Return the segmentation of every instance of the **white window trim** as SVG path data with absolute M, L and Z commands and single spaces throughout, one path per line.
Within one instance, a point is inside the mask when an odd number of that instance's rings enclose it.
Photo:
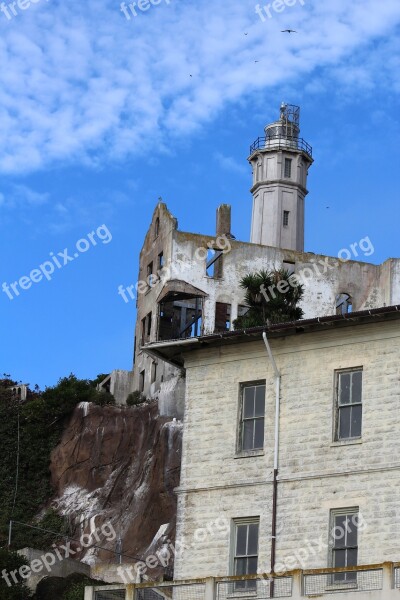
M 364 371 L 363 366 L 358 366 L 349 368 L 337 369 L 334 372 L 334 388 L 333 411 L 333 434 L 332 441 L 334 445 L 340 445 L 353 444 L 362 441 L 363 431 L 363 420 L 361 426 L 361 435 L 356 437 L 352 437 L 340 439 L 339 436 L 339 384 L 340 374 L 361 371 L 362 373 L 362 393 L 361 397 L 362 417 L 363 419 L 364 406 L 363 398 L 364 382 Z

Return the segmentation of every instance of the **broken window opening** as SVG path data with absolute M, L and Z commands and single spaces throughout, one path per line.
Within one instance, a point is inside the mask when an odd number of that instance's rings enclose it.
M 242 317 L 245 316 L 250 309 L 248 306 L 244 305 L 238 305 L 238 317 Z
M 295 273 L 295 262 L 287 261 L 283 261 L 283 269 L 284 269 L 291 275 Z
M 150 312 L 146 317 L 142 319 L 141 324 L 141 344 L 142 346 L 149 342 L 150 341 L 152 324 L 152 312 Z
M 160 218 L 159 220 L 158 216 L 155 222 L 154 233 L 154 237 L 157 238 L 159 234 Z
M 143 394 L 145 382 L 145 370 L 144 370 L 140 372 L 139 377 L 139 392 Z
M 158 256 L 158 270 L 161 270 L 164 266 L 164 256 L 162 251 Z
M 151 382 L 152 384 L 155 383 L 157 376 L 157 362 L 153 361 L 152 363 L 151 372 Z
M 223 255 L 223 251 L 219 249 L 209 249 L 207 254 L 206 271 L 206 276 L 213 278 L 222 278 Z
M 215 332 L 219 332 L 230 331 L 231 325 L 231 305 L 225 303 L 217 302 L 215 310 Z
M 168 296 L 160 303 L 158 340 L 184 339 L 194 337 L 198 337 L 202 333 L 203 305 L 203 301 L 201 297 L 191 297 L 182 293 L 173 293 Z
M 338 315 L 342 315 L 351 313 L 353 309 L 352 299 L 350 295 L 346 293 L 340 293 L 336 298 L 336 314 Z

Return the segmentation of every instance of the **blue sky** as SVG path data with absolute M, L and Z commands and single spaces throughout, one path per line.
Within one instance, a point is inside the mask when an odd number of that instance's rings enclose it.
M 216 206 L 221 202 L 233 204 L 233 234 L 248 242 L 251 212 L 249 146 L 278 115 L 281 101 L 301 105 L 302 136 L 313 146 L 315 162 L 310 172 L 306 224 L 306 250 L 331 255 L 369 235 L 376 252 L 366 260 L 377 263 L 399 255 L 399 187 L 400 3 L 396 0 L 310 0 L 271 14 L 264 22 L 255 14 L 255 1 L 230 0 L 207 4 L 204 0 L 165 0 L 127 21 L 117 0 L 60 1 L 40 0 L 10 18 L 0 12 L 0 174 L 1 282 L 13 283 L 49 259 L 105 225 L 111 237 L 93 243 L 87 251 L 10 300 L 6 293 L 0 292 L 1 345 L 0 370 L 31 384 L 50 385 L 71 372 L 86 379 L 116 368 L 132 368 L 135 304 L 125 304 L 117 292 L 118 285 L 136 283 L 140 248 L 158 198 L 162 197 L 184 230 L 214 234 Z M 289 26 L 299 32 L 290 36 L 280 31 Z

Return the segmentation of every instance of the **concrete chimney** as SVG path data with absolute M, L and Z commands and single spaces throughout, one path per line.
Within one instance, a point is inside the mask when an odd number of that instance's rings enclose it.
M 216 221 L 216 235 L 219 236 L 225 235 L 230 238 L 231 232 L 231 206 L 227 204 L 222 204 L 217 208 Z

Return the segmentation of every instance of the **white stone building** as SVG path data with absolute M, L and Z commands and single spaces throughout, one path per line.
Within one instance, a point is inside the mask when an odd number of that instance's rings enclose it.
M 299 136 L 298 108 L 283 105 L 280 120 L 266 128 L 266 137 L 253 143 L 249 160 L 253 168 L 253 211 L 251 244 L 232 239 L 229 207 L 223 206 L 218 210 L 216 236 L 206 236 L 182 233 L 163 203 L 157 206 L 140 258 L 140 278 L 144 279 L 143 294 L 139 294 L 134 385 L 147 394 L 158 394 L 162 403 L 163 388 L 170 381 L 170 409 L 184 415 L 183 454 L 178 500 L 177 539 L 182 551 L 175 556 L 174 579 L 183 582 L 175 587 L 169 584 L 126 587 L 121 598 L 141 600 L 183 596 L 194 600 L 261 599 L 273 597 L 390 600 L 398 598 L 400 586 L 400 501 L 400 419 L 396 411 L 400 403 L 400 261 L 392 258 L 381 265 L 304 253 L 304 207 L 308 169 L 312 162 L 312 150 Z M 284 266 L 307 280 L 302 304 L 304 320 L 234 332 L 232 323 L 245 307 L 239 280 L 247 273 Z M 347 252 L 371 257 L 374 245 L 367 239 L 349 245 Z M 159 254 L 169 269 L 156 278 L 155 259 Z M 99 589 L 95 600 L 105 600 L 104 592 Z M 175 384 L 180 390 L 173 406 Z M 213 256 L 206 247 L 218 250 Z

